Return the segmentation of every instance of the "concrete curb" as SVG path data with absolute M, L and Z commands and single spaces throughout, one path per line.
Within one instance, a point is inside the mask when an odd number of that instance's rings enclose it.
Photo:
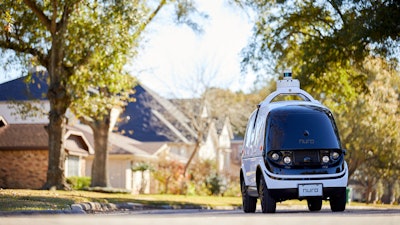
M 71 209 L 68 209 L 64 210 L 32 210 L 14 211 L 9 211 L 11 212 L 6 211 L 2 211 L 0 212 L 0 216 L 23 216 L 40 215 L 44 215 L 63 214 L 86 214 L 86 212 L 82 210 L 80 210 L 74 209 L 76 210 Z
M 127 211 L 150 210 L 158 209 L 161 210 L 188 209 L 211 210 L 209 209 L 224 210 L 232 210 L 239 209 L 236 207 L 224 206 L 218 207 L 214 207 L 195 205 L 149 205 L 138 203 L 130 203 L 132 202 L 113 204 L 115 203 L 86 202 L 82 203 L 71 204 L 70 209 L 60 210 L 35 210 L 9 211 L 0 211 L 0 216 L 20 216 L 41 215 L 64 214 L 83 214 L 100 213 L 104 213 L 116 211 Z
M 120 204 L 108 203 L 88 202 L 84 202 L 86 203 L 82 203 L 72 204 L 71 207 L 72 210 L 78 210 L 86 212 L 103 212 L 108 211 L 127 210 L 142 210 L 146 208 L 150 208 L 150 207 L 137 203 L 124 203 Z
M 143 210 L 166 209 L 213 209 L 208 206 L 192 205 L 149 205 L 138 203 L 130 203 L 132 202 L 113 204 L 115 203 L 108 203 L 88 202 L 80 203 L 71 205 L 71 209 L 78 211 L 83 211 L 87 213 L 104 212 L 117 211 L 130 211 Z M 227 209 L 227 207 L 220 207 L 215 208 L 216 209 Z M 230 209 L 237 209 L 232 207 L 228 207 Z

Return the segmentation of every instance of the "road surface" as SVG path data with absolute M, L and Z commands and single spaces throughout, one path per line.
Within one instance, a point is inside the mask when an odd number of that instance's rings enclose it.
M 278 208 L 276 214 L 263 214 L 259 210 L 255 213 L 250 214 L 246 214 L 239 210 L 159 210 L 114 212 L 105 214 L 69 215 L 60 214 L 56 215 L 6 216 L 0 218 L 0 225 L 23 225 L 21 224 L 32 225 L 36 224 L 45 225 L 70 225 L 74 224 L 93 225 L 160 225 L 222 225 L 226 224 L 233 225 L 247 225 L 260 224 L 265 225 L 269 224 L 280 225 L 289 224 L 312 225 L 344 225 L 348 224 L 355 225 L 359 224 L 366 225 L 372 224 L 383 225 L 400 225 L 400 209 L 361 208 L 353 207 L 348 207 L 345 212 L 335 213 L 331 212 L 328 208 L 324 208 L 319 212 L 310 212 L 303 208 L 287 208 Z

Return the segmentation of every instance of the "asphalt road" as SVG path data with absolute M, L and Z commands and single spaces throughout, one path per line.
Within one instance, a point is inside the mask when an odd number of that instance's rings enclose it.
M 400 209 L 359 208 L 353 207 L 348 207 L 345 212 L 335 213 L 331 212 L 328 208 L 324 208 L 319 212 L 310 212 L 303 208 L 278 208 L 276 214 L 262 214 L 259 210 L 253 214 L 246 214 L 238 210 L 159 210 L 115 212 L 106 214 L 68 215 L 63 214 L 51 215 L 17 216 L 6 216 L 0 218 L 0 224 L 8 225 L 12 225 L 16 224 L 20 225 L 24 224 L 31 225 L 37 224 L 44 225 L 66 224 L 103 225 L 159 225 L 163 224 L 170 225 L 222 225 L 227 224 L 231 225 L 270 224 L 278 225 L 289 224 L 312 225 L 342 225 L 349 224 L 353 225 L 362 224 L 364 225 L 375 224 L 379 225 L 400 224 Z

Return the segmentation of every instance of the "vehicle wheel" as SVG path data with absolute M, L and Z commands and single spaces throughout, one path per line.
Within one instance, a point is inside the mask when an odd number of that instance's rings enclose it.
M 241 186 L 242 197 L 242 201 L 243 211 L 246 213 L 254 213 L 256 210 L 257 198 L 249 195 L 247 191 L 247 188 L 243 179 Z
M 346 206 L 346 188 L 340 188 L 335 195 L 334 195 L 330 197 L 330 201 L 331 211 L 336 212 L 344 211 Z
M 322 199 L 320 198 L 310 198 L 312 199 L 307 199 L 308 209 L 311 211 L 320 211 L 322 207 Z
M 260 178 L 259 187 L 258 192 L 259 190 L 259 196 L 261 204 L 262 212 L 265 213 L 275 213 L 276 209 L 276 203 L 275 199 L 272 198 L 266 184 L 263 176 L 261 174 Z

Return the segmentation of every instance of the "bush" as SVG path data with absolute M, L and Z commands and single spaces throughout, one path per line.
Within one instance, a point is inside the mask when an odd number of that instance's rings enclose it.
M 91 183 L 91 177 L 82 177 L 72 176 L 74 177 L 70 177 L 66 178 L 67 183 L 70 184 L 72 189 L 77 190 L 81 190 L 89 188 Z
M 205 178 L 205 183 L 210 195 L 219 195 L 224 193 L 226 189 L 226 181 L 220 176 L 216 173 L 213 173 Z

